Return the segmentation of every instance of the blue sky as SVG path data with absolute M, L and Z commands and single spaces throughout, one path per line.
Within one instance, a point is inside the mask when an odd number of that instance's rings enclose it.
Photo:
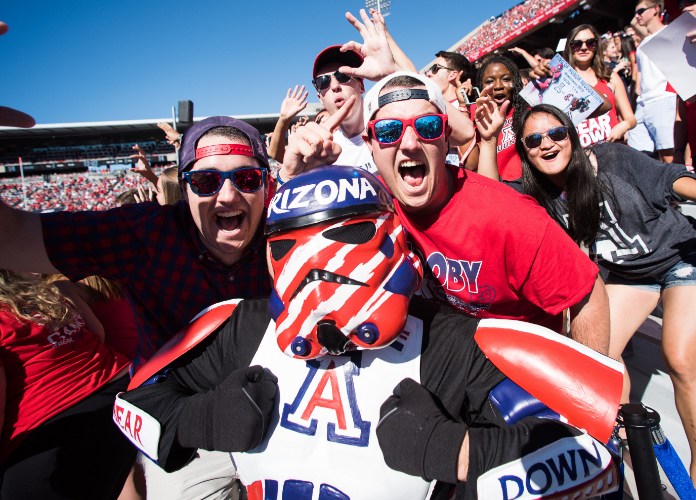
M 0 84 L 0 105 L 12 107 L 30 114 L 40 123 L 52 123 L 162 118 L 171 116 L 171 107 L 181 100 L 193 100 L 196 115 L 277 113 L 288 87 L 301 83 L 311 88 L 311 69 L 315 55 L 328 45 L 361 39 L 359 33 L 345 20 L 344 13 L 349 11 L 357 15 L 364 1 L 236 1 L 108 1 L 100 0 L 63 2 L 22 0 L 5 2 L 0 13 L 0 19 L 9 25 L 9 32 L 0 38 L 0 58 L 2 65 Z M 391 15 L 386 18 L 387 27 L 401 47 L 419 69 L 432 60 L 435 52 L 449 47 L 490 16 L 497 15 L 516 4 L 520 0 L 453 1 L 427 2 L 411 0 L 393 0 Z M 311 92 L 310 101 L 317 102 L 316 93 Z

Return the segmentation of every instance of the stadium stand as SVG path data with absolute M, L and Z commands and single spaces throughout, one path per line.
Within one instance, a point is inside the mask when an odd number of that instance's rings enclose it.
M 30 211 L 41 212 L 65 210 L 69 211 L 84 210 L 106 210 L 115 206 L 115 199 L 117 195 L 129 189 L 136 188 L 147 183 L 140 175 L 134 174 L 91 174 L 58 174 L 50 176 L 47 181 L 39 177 L 31 177 L 25 184 L 27 202 L 26 209 Z M 0 191 L 5 202 L 12 207 L 24 208 L 24 197 L 21 182 L 8 180 L 0 184 Z

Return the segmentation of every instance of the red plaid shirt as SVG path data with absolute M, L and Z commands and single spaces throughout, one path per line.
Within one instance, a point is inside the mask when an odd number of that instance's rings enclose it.
M 138 326 L 138 343 L 132 370 L 132 374 L 165 343 L 203 309 L 218 302 L 235 298 L 247 298 L 271 295 L 272 281 L 267 270 L 265 255 L 265 241 L 261 236 L 250 251 L 231 268 L 225 267 L 210 256 L 200 239 L 198 229 L 191 216 L 188 206 L 183 201 L 173 205 L 160 206 L 154 203 L 143 203 L 125 206 L 103 212 L 63 212 L 41 215 L 44 241 L 48 255 L 53 265 L 71 280 L 77 281 L 91 275 L 97 275 L 120 282 L 136 315 Z

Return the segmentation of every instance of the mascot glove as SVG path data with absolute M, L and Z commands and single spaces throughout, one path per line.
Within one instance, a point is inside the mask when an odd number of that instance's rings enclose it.
M 395 387 L 393 394 L 382 405 L 380 411 L 380 421 L 375 431 L 386 463 L 391 468 L 410 475 L 419 476 L 428 482 L 435 479 L 453 484 L 457 483 L 458 460 L 461 446 L 469 426 L 453 421 L 440 407 L 430 392 L 412 379 L 406 378 Z
M 178 431 L 178 440 L 180 445 L 187 448 L 200 448 L 211 451 L 238 452 L 249 451 L 261 443 L 269 425 L 275 406 L 275 398 L 278 391 L 276 377 L 268 370 L 258 365 L 234 371 L 219 385 L 213 389 L 187 398 L 179 420 Z

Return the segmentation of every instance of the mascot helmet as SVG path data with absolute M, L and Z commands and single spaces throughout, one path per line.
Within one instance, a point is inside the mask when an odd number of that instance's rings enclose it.
M 376 177 L 360 168 L 328 166 L 315 169 L 294 178 L 283 185 L 271 200 L 265 228 L 274 276 L 274 286 L 269 305 L 276 327 L 277 342 L 281 350 L 289 356 L 302 359 L 311 359 L 327 354 L 340 354 L 351 349 L 372 349 L 387 346 L 399 336 L 406 322 L 409 300 L 422 281 L 422 265 L 408 249 L 403 229 L 394 211 L 392 197 Z

